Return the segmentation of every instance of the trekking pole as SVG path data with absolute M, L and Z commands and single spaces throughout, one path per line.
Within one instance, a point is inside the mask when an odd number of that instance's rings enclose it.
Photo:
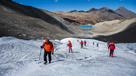
M 67 51 L 67 44 L 66 46 L 66 53 Z
M 116 54 L 115 53 L 115 49 L 113 52 L 114 57 Z
M 39 58 L 38 65 L 40 62 L 40 58 L 42 50 L 41 48 L 40 51 Z
M 110 52 L 109 50 L 109 48 L 107 53 L 108 57 Z

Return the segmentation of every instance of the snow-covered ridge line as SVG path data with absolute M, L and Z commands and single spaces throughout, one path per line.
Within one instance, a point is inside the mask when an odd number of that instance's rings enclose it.
M 109 52 L 107 48 L 107 43 L 92 39 L 85 39 L 71 38 L 67 38 L 60 40 L 62 41 L 56 40 L 51 40 L 51 42 L 53 42 L 55 48 L 54 51 L 54 55 L 52 55 L 52 63 L 46 65 L 42 64 L 43 62 L 43 49 L 41 57 L 42 63 L 38 64 L 36 63 L 39 57 L 40 49 L 40 47 L 44 41 L 45 40 L 25 40 L 19 39 L 12 37 L 1 37 L 0 40 L 0 76 L 101 76 L 99 75 L 106 76 L 135 76 L 136 74 L 136 52 L 135 54 L 136 48 L 136 43 L 123 43 L 115 44 L 116 47 L 113 58 L 109 57 L 108 58 Z M 73 49 L 73 53 L 68 53 L 68 48 L 66 45 L 69 39 L 72 43 L 73 47 L 71 48 Z M 79 43 L 82 39 L 87 41 L 87 46 L 85 46 L 82 50 Z M 96 47 L 96 43 L 99 43 L 99 47 Z M 95 45 L 92 45 L 94 41 Z M 79 40 L 79 42 L 76 41 Z

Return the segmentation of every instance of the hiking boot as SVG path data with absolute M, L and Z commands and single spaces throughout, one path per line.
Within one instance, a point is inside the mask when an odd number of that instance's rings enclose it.
M 43 63 L 46 64 L 48 62 L 46 61 Z

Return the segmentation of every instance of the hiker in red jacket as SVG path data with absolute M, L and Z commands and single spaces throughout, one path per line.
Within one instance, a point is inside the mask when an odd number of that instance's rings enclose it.
M 72 53 L 72 44 L 70 40 L 69 40 L 67 44 L 68 47 L 69 45 L 69 54 L 71 50 Z
M 84 46 L 86 46 L 86 39 L 84 42 Z
M 83 43 L 82 39 L 80 43 L 81 45 L 81 50 L 83 47 Z
M 113 53 L 115 49 L 115 46 L 113 42 L 112 41 L 108 48 L 109 50 L 110 48 L 110 53 L 109 54 L 111 55 L 108 55 L 113 57 Z

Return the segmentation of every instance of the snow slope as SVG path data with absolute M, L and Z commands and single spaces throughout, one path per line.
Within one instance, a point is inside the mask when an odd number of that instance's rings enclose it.
M 41 64 L 37 64 L 39 58 L 40 48 L 40 47 L 44 41 L 45 40 L 23 40 L 12 37 L 1 37 L 0 40 L 0 76 L 136 76 L 136 43 L 125 43 L 115 44 L 116 47 L 113 58 L 109 57 L 108 56 L 109 52 L 107 48 L 107 44 L 104 42 L 99 41 L 91 39 L 86 39 L 70 38 L 66 38 L 60 41 L 58 40 L 51 40 L 53 43 L 55 48 L 54 53 L 52 56 L 52 62 L 51 64 L 47 63 L 47 66 L 43 64 L 43 49 L 42 51 L 41 60 Z M 68 53 L 68 48 L 66 45 L 69 39 L 71 41 L 73 45 L 73 53 Z M 87 46 L 86 46 L 82 49 L 78 41 L 77 40 L 81 41 L 82 40 L 86 40 L 87 42 Z M 96 43 L 99 43 L 99 47 L 96 47 Z M 93 42 L 95 42 L 95 45 L 93 45 Z

